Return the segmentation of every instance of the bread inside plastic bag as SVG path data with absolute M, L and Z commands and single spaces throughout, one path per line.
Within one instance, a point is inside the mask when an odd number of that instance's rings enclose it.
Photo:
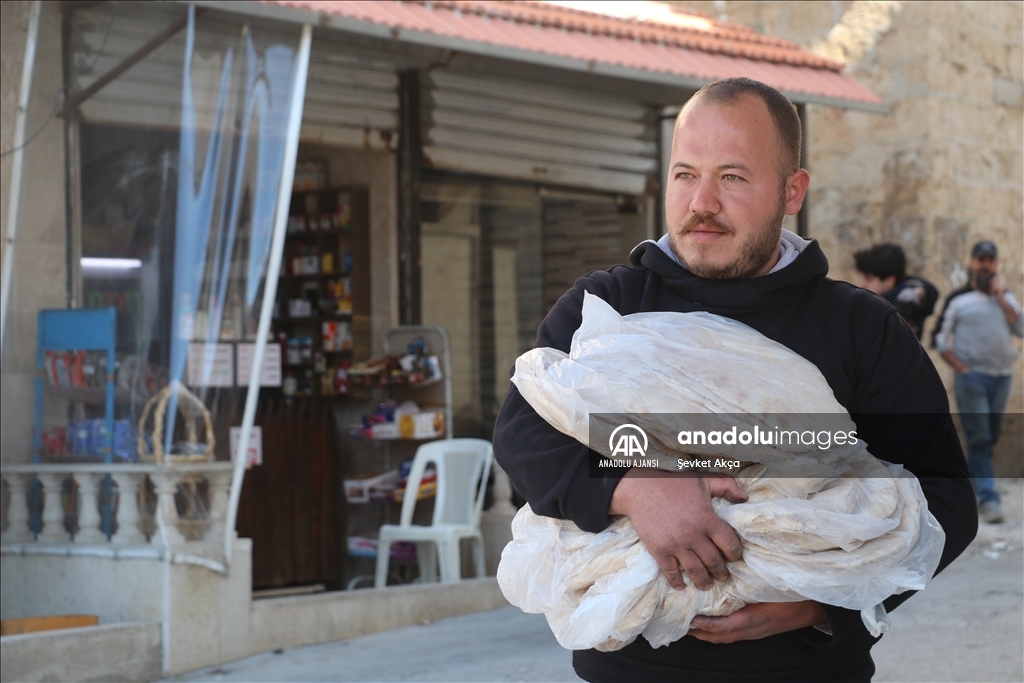
M 656 648 L 685 636 L 694 615 L 728 615 L 749 603 L 812 600 L 860 611 L 870 633 L 880 635 L 888 625 L 881 602 L 890 595 L 924 588 L 937 568 L 946 535 L 929 511 L 918 480 L 900 466 L 874 459 L 863 440 L 815 453 L 779 443 L 759 447 L 735 477 L 750 499 L 737 505 L 720 498 L 712 501 L 717 513 L 736 530 L 743 543 L 743 559 L 729 564 L 730 578 L 703 592 L 689 582 L 683 591 L 672 589 L 626 517 L 615 518 L 600 534 L 582 531 L 571 521 L 538 516 L 525 505 L 512 521 L 513 540 L 503 551 L 497 579 L 507 599 L 528 613 L 544 613 L 559 643 L 568 649 L 617 650 L 642 634 Z M 707 313 L 657 312 L 621 316 L 599 297 L 585 294 L 582 325 L 574 335 L 569 355 L 551 348 L 537 348 L 518 358 L 513 382 L 532 407 L 557 430 L 589 444 L 591 414 L 710 413 L 711 425 L 718 414 L 726 428 L 728 414 L 772 414 L 797 426 L 810 415 L 830 414 L 855 432 L 855 426 L 814 364 L 742 323 Z M 680 451 L 675 432 L 654 419 L 642 424 L 654 447 L 665 452 Z M 714 456 L 718 447 L 709 444 L 686 447 L 687 453 Z

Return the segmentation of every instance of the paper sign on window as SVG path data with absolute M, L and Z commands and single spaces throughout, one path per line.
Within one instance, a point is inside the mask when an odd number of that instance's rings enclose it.
M 260 386 L 281 387 L 281 347 L 276 343 L 268 342 L 265 348 L 259 381 Z M 251 373 L 251 368 L 255 350 L 255 344 L 249 343 L 238 343 L 237 348 L 237 380 L 239 386 L 248 386 Z
M 187 362 L 186 385 L 193 387 L 230 387 L 234 385 L 234 374 L 233 351 L 231 344 L 218 344 L 190 343 L 188 351 Z
M 262 464 L 262 434 L 260 426 L 253 426 L 250 434 L 250 438 L 248 446 L 248 458 L 247 467 L 257 466 Z M 236 461 L 239 443 L 241 435 L 241 427 L 231 427 L 229 436 L 230 440 L 230 449 L 232 462 Z

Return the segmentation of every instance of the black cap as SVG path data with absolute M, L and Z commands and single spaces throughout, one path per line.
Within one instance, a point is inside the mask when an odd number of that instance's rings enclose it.
M 992 241 L 984 240 L 976 243 L 973 247 L 971 253 L 971 258 L 979 258 L 985 256 L 998 257 L 998 251 L 996 246 Z

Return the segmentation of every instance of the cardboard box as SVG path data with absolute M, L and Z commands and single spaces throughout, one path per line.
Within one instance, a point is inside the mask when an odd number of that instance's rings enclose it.
M 320 259 L 316 256 L 306 256 L 302 258 L 302 274 L 313 275 L 319 273 Z
M 432 478 L 426 476 L 421 483 L 416 496 L 417 501 L 428 499 L 436 496 L 437 490 L 436 472 Z M 399 488 L 394 491 L 394 502 L 403 502 L 405 495 L 405 488 Z
M 344 488 L 347 501 L 351 503 L 367 503 L 374 498 L 380 499 L 385 493 L 389 498 L 393 498 L 393 493 L 401 479 L 397 469 L 374 475 L 367 475 L 344 480 Z
M 351 536 L 347 538 L 348 555 L 354 557 L 365 557 L 374 558 L 378 555 L 379 543 L 377 539 Z M 416 561 L 417 557 L 415 542 L 398 541 L 391 544 L 389 555 L 392 561 Z
M 383 440 L 394 439 L 400 438 L 399 429 L 397 423 L 388 422 L 384 423 L 378 423 L 371 426 L 371 439 Z
M 369 557 L 374 558 L 377 556 L 378 544 L 378 540 L 369 538 L 350 536 L 347 539 L 347 547 L 348 555 L 354 557 Z
M 412 412 L 396 410 L 395 415 L 395 423 L 397 427 L 397 436 L 390 438 L 417 439 L 425 439 L 437 437 L 443 435 L 445 430 L 445 413 L 440 410 L 423 410 Z
M 445 430 L 445 415 L 443 411 L 438 410 L 434 411 L 422 411 L 414 415 L 414 421 L 413 438 L 431 438 L 443 435 Z

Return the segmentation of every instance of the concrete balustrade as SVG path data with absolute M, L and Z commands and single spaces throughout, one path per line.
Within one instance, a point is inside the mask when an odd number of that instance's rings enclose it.
M 10 503 L 7 513 L 8 525 L 7 529 L 3 531 L 2 539 L 3 543 L 21 543 L 33 540 L 33 535 L 29 527 L 30 512 L 29 507 L 29 485 L 34 479 L 34 475 L 22 473 L 5 473 L 3 475 L 3 480 L 7 483 Z
M 220 539 L 224 535 L 230 492 L 230 487 L 233 473 L 230 469 L 216 472 L 209 472 L 206 476 L 209 482 L 210 510 L 211 527 L 208 533 Z
M 105 476 L 99 473 L 91 472 L 81 472 L 73 474 L 78 487 L 78 494 L 81 504 L 77 511 L 78 521 L 78 529 L 74 537 L 74 542 L 87 543 L 100 543 L 108 540 L 102 528 L 102 516 L 100 510 L 100 489 L 104 482 Z
M 116 550 L 143 547 L 186 554 L 198 551 L 199 556 L 212 557 L 223 544 L 232 469 L 230 462 L 167 464 L 32 464 L 3 466 L 0 473 L 10 493 L 7 515 L 8 524 L 0 539 L 4 552 L 59 552 L 63 546 L 72 554 L 77 554 L 76 549 L 106 547 L 116 554 Z M 156 491 L 156 532 L 150 540 L 143 531 L 145 486 L 147 476 Z M 206 479 L 209 499 L 187 506 L 193 513 L 186 519 L 180 518 L 175 496 L 196 496 L 198 479 Z M 31 526 L 32 486 L 36 480 L 41 486 L 41 528 L 34 534 Z M 109 537 L 103 527 L 102 502 L 108 474 L 113 485 L 110 512 L 110 527 L 114 531 Z M 77 527 L 73 537 L 64 526 L 67 515 L 75 518 Z M 62 496 L 68 478 L 76 483 L 74 497 Z M 76 500 L 75 510 L 65 509 L 69 500 Z
M 70 541 L 70 535 L 64 527 L 65 514 L 61 499 L 62 487 L 66 474 L 58 471 L 51 470 L 38 472 L 36 477 L 42 486 L 42 527 L 37 536 L 39 543 L 63 543 Z
M 128 472 L 118 469 L 111 472 L 111 477 L 117 488 L 118 499 L 116 520 L 117 524 L 117 532 L 111 537 L 111 542 L 118 545 L 136 545 L 145 544 L 147 540 L 141 526 L 141 502 L 143 498 L 141 489 L 144 485 L 145 475 L 138 472 Z
M 174 473 L 162 472 L 155 472 L 150 477 L 154 484 L 157 496 L 157 507 L 158 523 L 160 531 L 165 537 L 165 543 L 170 546 L 182 545 L 186 542 L 186 538 L 179 529 L 177 524 L 178 518 L 177 506 L 174 499 L 177 492 L 177 482 L 178 478 Z

